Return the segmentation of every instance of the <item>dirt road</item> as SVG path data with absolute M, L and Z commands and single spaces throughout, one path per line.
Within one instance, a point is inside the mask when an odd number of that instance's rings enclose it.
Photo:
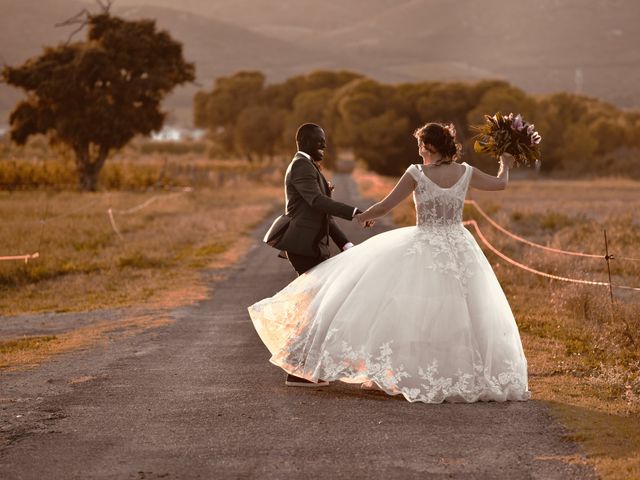
M 131 479 L 322 478 L 583 479 L 596 478 L 575 445 L 563 438 L 563 429 L 551 419 L 545 406 L 539 402 L 423 405 L 337 383 L 327 388 L 301 389 L 284 387 L 284 374 L 268 362 L 268 352 L 256 335 L 246 311 L 246 306 L 277 291 L 294 277 L 289 265 L 256 240 L 255 247 L 215 285 L 212 297 L 196 305 L 172 311 L 148 313 L 171 318 L 172 322 L 131 335 L 116 335 L 108 343 L 58 356 L 32 370 L 0 373 L 0 479 Z M 0 336 L 47 333 L 124 315 L 124 310 L 58 316 L 54 315 L 0 319 Z M 334 179 L 342 199 L 353 198 L 354 186 L 349 178 L 338 174 Z M 353 239 L 362 240 L 364 234 L 356 225 L 342 223 Z M 389 227 L 377 224 L 378 231 Z

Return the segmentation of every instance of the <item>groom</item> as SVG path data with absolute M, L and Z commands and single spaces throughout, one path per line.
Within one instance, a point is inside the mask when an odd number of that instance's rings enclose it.
M 322 128 L 316 124 L 306 123 L 299 127 L 296 134 L 297 151 L 288 167 L 285 175 L 286 215 L 292 218 L 289 227 L 275 248 L 286 251 L 287 257 L 299 276 L 330 257 L 329 246 L 329 237 L 342 251 L 353 247 L 331 216 L 352 220 L 356 214 L 362 213 L 358 208 L 331 199 L 331 186 L 322 174 L 318 165 L 323 159 L 326 146 L 326 136 Z M 292 375 L 288 375 L 285 384 L 289 386 L 327 386 L 328 382 L 321 381 L 314 383 Z

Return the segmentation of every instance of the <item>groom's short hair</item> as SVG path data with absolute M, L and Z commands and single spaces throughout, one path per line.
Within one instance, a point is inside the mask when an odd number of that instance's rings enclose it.
M 318 130 L 323 130 L 319 125 L 312 123 L 305 123 L 299 127 L 296 133 L 296 141 L 299 145 L 306 143 L 311 136 Z

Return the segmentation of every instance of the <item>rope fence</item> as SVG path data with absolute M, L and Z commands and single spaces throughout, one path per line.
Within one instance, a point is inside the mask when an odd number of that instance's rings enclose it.
M 172 197 L 180 196 L 193 191 L 190 187 L 185 187 L 182 191 L 163 196 L 161 195 L 155 195 L 140 204 L 125 210 L 114 209 L 110 207 L 107 211 L 111 227 L 121 240 L 125 240 L 115 221 L 114 213 L 121 215 L 128 215 L 139 211 L 147 207 L 159 199 L 166 199 Z
M 485 246 L 492 252 L 508 263 L 533 274 L 556 280 L 573 283 L 591 285 L 603 286 L 634 291 L 640 291 L 640 287 L 636 287 L 613 284 L 609 282 L 603 282 L 565 277 L 540 271 L 519 262 L 507 256 L 489 242 L 482 232 L 479 226 L 475 220 L 471 220 L 463 222 L 464 225 L 473 227 L 477 235 Z
M 40 248 L 44 233 L 44 229 L 47 223 L 82 212 L 98 204 L 101 200 L 95 200 L 73 210 L 51 217 L 47 218 L 48 208 L 48 202 L 43 219 L 37 220 L 33 220 L 33 223 L 38 223 L 42 225 L 38 243 L 38 247 L 34 253 L 28 254 L 0 256 L 0 261 L 12 261 L 21 260 L 26 263 L 30 260 L 36 259 L 40 257 Z M 128 215 L 139 211 L 147 207 L 159 199 L 166 199 L 172 197 L 180 196 L 193 191 L 192 187 L 185 187 L 179 192 L 172 193 L 168 195 L 155 195 L 143 202 L 128 209 L 122 210 L 109 207 L 107 213 L 111 227 L 122 241 L 124 238 L 115 221 L 114 213 L 121 215 Z
M 27 264 L 29 260 L 39 258 L 39 252 L 36 252 L 32 254 L 17 255 L 9 256 L 0 256 L 0 261 L 17 260 L 23 260 Z
M 575 256 L 590 258 L 596 258 L 601 260 L 605 259 L 605 255 L 571 251 L 551 247 L 539 244 L 531 241 L 519 236 L 514 233 L 509 231 L 493 220 L 479 205 L 475 200 L 465 200 L 465 204 L 473 206 L 481 215 L 489 223 L 495 228 L 504 234 L 515 240 L 528 245 L 532 247 L 537 248 L 554 253 Z M 616 257 L 617 260 L 640 261 L 640 258 L 620 257 Z
M 506 255 L 488 241 L 475 219 L 462 222 L 465 226 L 472 227 L 480 240 L 490 251 L 506 262 L 532 274 L 555 280 L 586 285 L 593 285 L 633 291 L 640 291 L 640 287 L 613 284 L 609 282 L 605 282 L 566 277 L 541 271 L 519 262 Z M 614 257 L 608 254 L 604 255 L 564 250 L 535 243 L 512 232 L 503 227 L 494 220 L 473 200 L 465 200 L 465 204 L 473 206 L 488 223 L 502 233 L 517 241 L 536 248 L 553 253 L 588 258 L 595 258 L 608 261 Z M 109 206 L 107 213 L 111 228 L 120 240 L 125 240 L 115 220 L 114 214 L 121 215 L 129 215 L 140 211 L 159 200 L 183 195 L 193 191 L 190 187 L 186 187 L 181 191 L 166 195 L 155 195 L 139 204 L 127 209 L 115 209 Z M 41 236 L 37 251 L 30 254 L 0 256 L 0 261 L 10 261 L 21 260 L 26 263 L 30 260 L 36 259 L 40 257 L 39 249 L 45 224 L 54 220 L 78 213 L 94 206 L 98 200 L 78 208 L 46 219 L 46 211 L 43 219 L 36 221 L 42 224 Z M 628 257 L 615 257 L 621 260 L 636 261 L 640 260 Z

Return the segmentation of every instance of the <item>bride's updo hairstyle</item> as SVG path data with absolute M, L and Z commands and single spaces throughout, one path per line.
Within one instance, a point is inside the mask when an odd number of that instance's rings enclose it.
M 456 141 L 456 132 L 453 124 L 428 123 L 414 131 L 414 137 L 420 141 L 423 145 L 432 147 L 443 157 L 435 165 L 448 164 L 457 161 L 462 157 L 462 145 Z

